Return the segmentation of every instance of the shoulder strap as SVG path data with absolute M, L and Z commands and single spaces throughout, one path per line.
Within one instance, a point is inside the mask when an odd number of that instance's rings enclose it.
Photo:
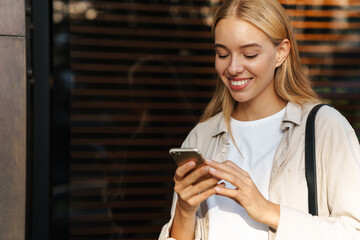
M 321 107 L 328 104 L 318 104 L 311 110 L 308 116 L 306 124 L 305 141 L 305 173 L 308 189 L 308 203 L 309 213 L 313 215 L 318 215 L 317 192 L 316 169 L 316 161 L 315 138 L 315 120 L 316 114 Z

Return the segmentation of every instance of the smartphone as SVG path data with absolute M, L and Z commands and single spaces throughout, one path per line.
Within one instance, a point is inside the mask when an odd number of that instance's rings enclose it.
M 202 156 L 200 152 L 197 148 L 173 148 L 169 150 L 170 154 L 179 167 L 180 166 L 186 163 L 191 160 L 196 160 L 196 167 L 192 170 L 189 173 L 205 164 L 204 158 Z M 196 184 L 202 181 L 212 177 L 210 173 L 207 173 L 192 184 Z
M 169 150 L 169 152 L 171 156 L 174 160 L 178 166 L 180 166 L 187 162 L 191 160 L 196 160 L 196 168 L 198 168 L 200 166 L 205 164 L 205 162 L 200 152 L 197 148 L 173 148 Z

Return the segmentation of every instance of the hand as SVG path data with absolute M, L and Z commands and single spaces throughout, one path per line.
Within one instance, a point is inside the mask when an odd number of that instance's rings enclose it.
M 206 175 L 209 175 L 209 166 L 205 165 L 191 172 L 195 167 L 195 161 L 191 161 L 177 168 L 174 178 L 175 185 L 174 190 L 178 195 L 178 206 L 181 210 L 190 214 L 195 214 L 201 202 L 202 202 L 215 193 L 215 187 L 220 180 L 212 177 L 206 177 Z
M 178 202 L 176 207 L 173 225 L 171 231 L 171 238 L 186 240 L 194 239 L 195 227 L 195 214 L 201 203 L 202 202 L 215 193 L 215 188 L 219 180 L 212 177 L 204 177 L 209 174 L 209 167 L 205 165 L 193 171 L 196 165 L 194 161 L 191 161 L 177 168 L 174 178 L 175 184 L 174 189 L 178 196 Z
M 210 167 L 209 172 L 215 177 L 227 181 L 237 188 L 235 189 L 230 189 L 220 186 L 215 187 L 216 194 L 229 197 L 243 207 L 251 218 L 258 222 L 263 223 L 277 230 L 280 216 L 280 209 L 279 205 L 273 203 L 264 198 L 252 180 L 248 173 L 229 160 L 223 163 L 207 160 L 206 162 Z

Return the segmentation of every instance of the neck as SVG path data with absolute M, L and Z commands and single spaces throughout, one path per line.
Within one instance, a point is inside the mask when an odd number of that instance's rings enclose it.
M 266 103 L 260 103 L 257 101 L 240 103 L 240 102 L 237 103 L 233 112 L 232 117 L 236 119 L 236 120 L 245 121 L 252 121 L 268 117 L 269 116 L 273 115 L 281 110 L 286 107 L 287 102 L 279 97 L 278 97 L 271 101 L 270 101 Z

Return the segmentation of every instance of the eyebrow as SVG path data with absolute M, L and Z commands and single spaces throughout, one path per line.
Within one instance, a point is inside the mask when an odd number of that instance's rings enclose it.
M 252 43 L 248 44 L 240 46 L 240 50 L 241 49 L 252 47 L 262 48 L 261 45 L 260 45 L 256 43 Z M 218 43 L 216 43 L 214 48 L 217 49 L 215 48 L 219 47 L 223 48 L 228 49 L 226 46 Z

